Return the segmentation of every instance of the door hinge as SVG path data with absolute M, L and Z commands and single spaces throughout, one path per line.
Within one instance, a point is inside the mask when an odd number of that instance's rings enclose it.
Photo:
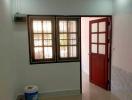
M 109 79 L 107 85 L 108 86 L 108 90 L 111 90 L 111 84 Z
M 108 84 L 110 85 L 110 80 L 108 80 Z
M 110 80 L 107 81 L 108 85 L 110 85 Z
M 109 57 L 108 59 L 108 63 L 110 61 Z
M 108 21 L 108 25 L 111 25 L 111 23 L 112 22 Z

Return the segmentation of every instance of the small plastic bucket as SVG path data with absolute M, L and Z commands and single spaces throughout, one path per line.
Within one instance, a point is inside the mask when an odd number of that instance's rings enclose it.
M 24 91 L 25 89 L 25 94 L 24 92 L 25 96 L 25 100 L 38 100 L 38 87 L 34 85 L 27 85 L 29 86 L 25 86 Z

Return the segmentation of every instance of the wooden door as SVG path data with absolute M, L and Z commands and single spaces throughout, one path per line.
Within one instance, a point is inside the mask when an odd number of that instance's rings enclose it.
M 111 44 L 110 46 L 111 42 L 108 40 L 111 38 L 109 38 L 111 34 L 110 27 L 111 26 L 109 18 L 101 18 L 103 19 L 99 19 L 90 21 L 89 25 L 90 27 L 89 26 L 90 30 L 89 28 L 90 34 L 90 42 L 89 40 L 90 46 L 90 82 L 92 82 L 92 83 L 101 87 L 107 90 L 110 89 L 110 61 L 109 63 L 110 56 L 110 52 Z

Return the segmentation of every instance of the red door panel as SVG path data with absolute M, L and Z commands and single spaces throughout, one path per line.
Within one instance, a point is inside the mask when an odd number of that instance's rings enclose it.
M 108 74 L 109 69 L 108 62 L 108 34 L 110 34 L 108 28 L 109 23 L 107 22 L 109 22 L 108 18 L 104 18 L 102 19 L 94 20 L 90 21 L 89 25 L 90 27 L 90 43 L 89 41 L 90 45 L 90 82 L 92 82 L 92 83 L 101 87 L 105 89 L 108 89 L 108 84 L 109 86 L 108 82 L 109 78 L 108 76 L 109 72 Z

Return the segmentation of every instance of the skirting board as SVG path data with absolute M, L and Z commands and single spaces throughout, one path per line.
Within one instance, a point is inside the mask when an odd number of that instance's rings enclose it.
M 80 95 L 80 90 L 63 90 L 65 91 L 60 91 L 50 92 L 40 93 L 40 96 L 57 96 L 70 95 Z
M 51 92 L 39 93 L 39 98 L 46 96 L 61 96 L 74 95 L 80 95 L 80 93 L 81 95 L 80 90 L 66 90 L 62 91 L 57 91 Z M 18 95 L 16 100 L 25 100 L 24 95 Z

